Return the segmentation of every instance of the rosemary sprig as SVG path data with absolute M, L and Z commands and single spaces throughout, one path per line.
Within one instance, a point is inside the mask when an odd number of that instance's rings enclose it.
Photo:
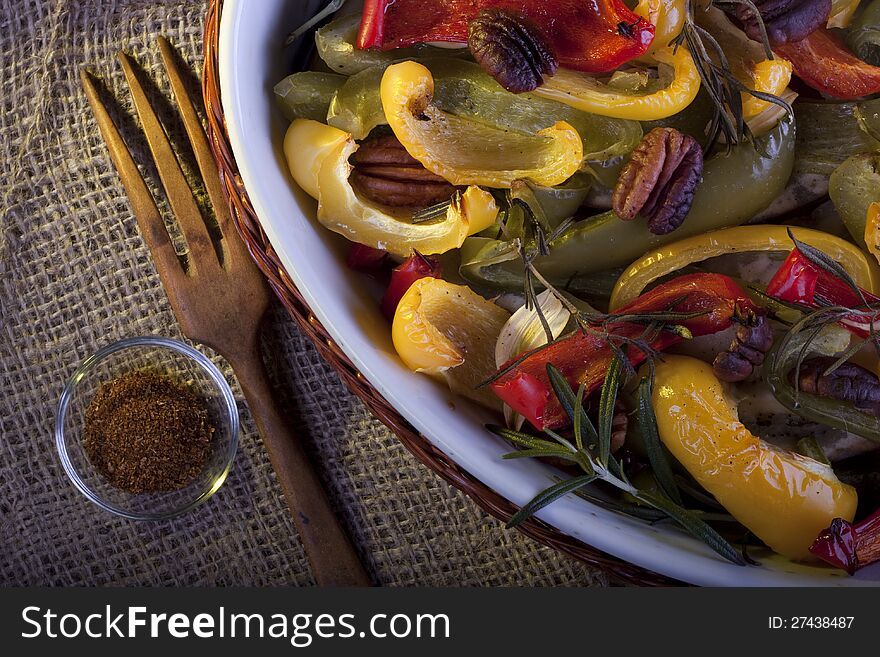
M 713 119 L 710 123 L 705 151 L 710 151 L 722 136 L 728 147 L 746 140 L 752 140 L 752 136 L 743 114 L 741 93 L 747 93 L 761 100 L 779 105 L 791 113 L 790 105 L 775 95 L 755 91 L 742 84 L 733 74 L 723 49 L 713 35 L 695 21 L 695 0 L 687 0 L 684 24 L 681 33 L 670 43 L 675 49 L 686 46 L 693 59 L 703 86 L 714 105 Z M 738 5 L 747 5 L 753 13 L 759 26 L 768 58 L 773 60 L 773 55 L 760 12 L 750 0 L 709 0 L 706 8 L 716 5 L 722 8 Z
M 592 503 L 619 514 L 646 521 L 652 524 L 656 524 L 670 519 L 668 515 L 651 507 L 610 498 L 593 493 L 590 488 L 584 487 L 572 492 L 573 494 Z M 691 513 L 708 522 L 739 523 L 734 517 L 724 512 L 696 510 L 691 510 Z M 558 478 L 553 479 L 557 481 L 562 481 Z
M 413 213 L 411 220 L 413 224 L 418 224 L 427 222 L 431 220 L 436 219 L 446 214 L 450 206 L 460 203 L 460 193 L 456 192 L 454 196 L 449 199 L 419 210 Z
M 646 451 L 657 482 L 668 498 L 679 505 L 683 505 L 680 492 L 669 463 L 663 450 L 659 436 L 651 398 L 652 382 L 646 377 L 641 380 L 638 389 L 638 421 Z
M 320 10 L 311 18 L 301 25 L 295 30 L 288 35 L 284 42 L 284 46 L 289 46 L 323 20 L 342 8 L 347 0 L 330 0 L 325 7 Z
M 508 527 L 514 527 L 555 501 L 568 494 L 583 491 L 587 486 L 600 481 L 628 494 L 637 500 L 672 520 L 689 533 L 703 542 L 721 556 L 738 565 L 745 565 L 746 561 L 735 548 L 701 518 L 699 514 L 685 508 L 662 493 L 654 493 L 638 489 L 625 478 L 611 455 L 607 465 L 591 450 L 580 434 L 585 426 L 593 426 L 582 407 L 574 407 L 579 398 L 558 370 L 548 364 L 547 373 L 555 394 L 575 427 L 574 445 L 552 432 L 546 432 L 554 441 L 548 440 L 494 427 L 489 428 L 502 437 L 514 437 L 514 443 L 541 454 L 559 456 L 574 462 L 575 454 L 580 456 L 578 463 L 585 474 L 561 481 L 540 492 L 521 508 L 508 523 Z M 620 473 L 614 474 L 612 464 L 616 465 Z M 575 418 L 582 413 L 582 418 L 576 423 Z M 507 457 L 516 458 L 513 452 Z
M 618 393 L 621 383 L 621 378 L 624 368 L 623 363 L 627 360 L 624 354 L 623 358 L 615 356 L 607 372 L 601 390 L 599 406 L 599 452 L 598 456 L 600 463 L 607 464 L 611 454 L 611 447 L 612 427 Z

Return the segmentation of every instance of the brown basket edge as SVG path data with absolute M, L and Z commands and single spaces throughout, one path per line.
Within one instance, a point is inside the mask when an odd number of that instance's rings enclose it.
M 204 58 L 202 90 L 208 125 L 208 135 L 223 187 L 238 230 L 256 263 L 266 276 L 273 290 L 294 320 L 315 345 L 322 356 L 338 373 L 347 386 L 398 438 L 415 457 L 446 481 L 465 493 L 482 509 L 505 523 L 519 508 L 462 469 L 416 430 L 382 397 L 354 366 L 315 317 L 278 260 L 250 203 L 230 147 L 220 95 L 217 53 L 223 0 L 210 0 L 204 27 Z M 517 526 L 519 530 L 534 540 L 607 572 L 609 576 L 624 583 L 642 586 L 669 586 L 681 583 L 607 554 L 580 541 L 539 520 L 533 518 Z

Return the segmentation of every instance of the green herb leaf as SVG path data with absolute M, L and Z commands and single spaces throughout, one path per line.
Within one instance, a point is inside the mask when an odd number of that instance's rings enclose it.
M 680 475 L 676 474 L 674 477 L 675 482 L 680 491 L 690 497 L 697 502 L 711 509 L 720 510 L 724 510 L 724 508 L 716 499 L 706 492 L 695 483 Z
M 519 446 L 526 448 L 545 449 L 559 449 L 559 445 L 553 442 L 543 439 L 509 428 L 496 425 L 487 425 L 488 429 L 500 437 Z
M 651 399 L 651 384 L 648 378 L 642 378 L 638 387 L 638 420 L 647 454 L 656 478 L 663 492 L 674 502 L 678 505 L 682 504 L 680 493 L 674 478 L 672 470 L 664 452 L 659 436 Z
M 822 464 L 831 465 L 821 446 L 814 436 L 805 436 L 796 443 L 795 450 L 797 453 L 812 459 Z
M 605 377 L 601 392 L 599 408 L 598 430 L 599 438 L 599 453 L 598 458 L 600 463 L 607 467 L 611 452 L 611 443 L 612 427 L 618 392 L 620 386 L 623 363 L 616 355 L 610 365 Z
M 411 220 L 413 224 L 420 224 L 440 217 L 446 214 L 450 206 L 454 203 L 458 203 L 460 195 L 458 191 L 453 198 L 419 210 L 413 213 Z
M 502 458 L 508 460 L 523 458 L 560 458 L 575 463 L 580 463 L 579 457 L 574 453 L 560 448 L 552 449 L 545 449 L 533 448 L 531 449 L 525 449 L 512 452 L 503 455 Z
M 692 512 L 685 509 L 671 501 L 661 496 L 642 491 L 637 491 L 636 498 L 663 512 L 692 535 L 705 543 L 718 554 L 736 565 L 745 566 L 746 562 L 738 551 L 725 539 L 721 535 Z
M 540 492 L 514 515 L 507 524 L 508 529 L 515 527 L 551 503 L 564 496 L 597 480 L 597 474 L 587 474 L 563 481 Z
M 649 522 L 655 522 L 668 517 L 664 512 L 659 511 L 652 507 L 629 503 L 599 496 L 592 493 L 587 488 L 582 488 L 572 492 L 577 496 L 603 508 L 610 510 L 617 513 Z
M 823 372 L 823 376 L 827 376 L 833 373 L 849 360 L 864 347 L 867 343 L 872 341 L 871 337 L 860 340 L 855 340 L 851 346 L 845 351 Z
M 583 431 L 584 427 L 587 432 L 588 444 L 598 444 L 598 434 L 594 425 L 587 414 L 582 404 L 577 405 L 577 398 L 563 375 L 552 364 L 548 363 L 546 369 L 549 381 L 559 401 L 569 418 L 573 424 L 576 413 L 580 415 L 579 426 Z
M 584 449 L 582 430 L 583 414 L 579 412 L 578 413 L 574 413 L 573 430 L 576 446 L 580 451 Z M 575 408 L 582 409 L 586 385 L 582 383 L 579 386 L 575 401 Z
M 573 453 L 577 452 L 577 449 L 566 439 L 554 431 L 548 428 L 545 428 L 544 433 L 548 435 L 556 441 L 557 443 L 570 452 Z
M 855 281 L 850 275 L 839 263 L 819 249 L 800 241 L 794 237 L 791 228 L 787 228 L 788 235 L 802 255 L 813 264 L 846 283 L 859 297 L 866 307 L 869 305 L 861 290 Z

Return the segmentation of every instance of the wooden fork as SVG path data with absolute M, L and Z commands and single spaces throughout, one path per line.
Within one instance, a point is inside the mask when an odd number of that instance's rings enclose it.
M 319 479 L 300 441 L 289 429 L 273 397 L 259 348 L 260 325 L 270 299 L 269 289 L 236 230 L 202 124 L 187 93 L 170 43 L 160 36 L 159 47 L 173 92 L 219 225 L 221 254 L 217 250 L 167 137 L 135 73 L 132 60 L 122 51 L 118 55 L 138 114 L 172 210 L 188 246 L 187 267 L 183 267 L 152 196 L 140 174 L 132 156 L 99 97 L 94 80 L 85 70 L 81 72 L 82 84 L 133 208 L 141 233 L 150 250 L 174 312 L 186 337 L 208 346 L 225 356 L 236 374 L 284 492 L 318 586 L 370 585 L 369 579 L 329 503 Z

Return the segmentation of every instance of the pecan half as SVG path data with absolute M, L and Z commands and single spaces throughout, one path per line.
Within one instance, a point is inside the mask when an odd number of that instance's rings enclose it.
M 354 168 L 348 180 L 362 196 L 379 204 L 395 207 L 426 207 L 450 198 L 456 188 L 443 178 L 429 171 L 410 155 L 394 135 L 382 135 L 363 142 L 350 160 Z
M 530 92 L 542 84 L 545 76 L 554 76 L 558 66 L 557 58 L 550 43 L 540 28 L 520 13 L 510 9 L 484 9 L 469 24 L 468 46 L 476 61 L 507 90 L 514 93 Z
M 854 363 L 845 363 L 829 374 L 825 374 L 826 370 L 837 360 L 832 357 L 818 357 L 806 361 L 801 365 L 797 382 L 800 390 L 807 393 L 853 403 L 858 407 L 880 417 L 880 379 L 872 372 Z M 795 378 L 796 369 L 790 373 L 791 380 Z
M 832 7 L 832 0 L 753 0 L 753 4 L 757 8 L 765 27 L 771 47 L 802 40 L 827 23 Z M 761 41 L 762 37 L 759 23 L 751 7 L 743 3 L 724 6 L 740 23 L 748 36 L 755 41 Z
M 690 209 L 696 187 L 701 179 L 703 167 L 703 152 L 695 139 L 672 128 L 655 128 L 648 133 L 633 152 L 630 160 L 621 171 L 612 196 L 612 206 L 616 214 L 625 220 L 631 220 L 640 214 L 648 220 L 648 228 L 652 233 L 660 235 L 669 233 L 681 225 Z
M 728 382 L 737 382 L 745 380 L 752 375 L 755 367 L 763 364 L 766 354 L 773 345 L 773 337 L 772 330 L 765 318 L 750 311 L 744 315 L 737 306 L 733 319 L 739 323 L 737 327 L 734 339 L 727 351 L 718 354 L 713 363 L 713 371 L 720 380 Z

